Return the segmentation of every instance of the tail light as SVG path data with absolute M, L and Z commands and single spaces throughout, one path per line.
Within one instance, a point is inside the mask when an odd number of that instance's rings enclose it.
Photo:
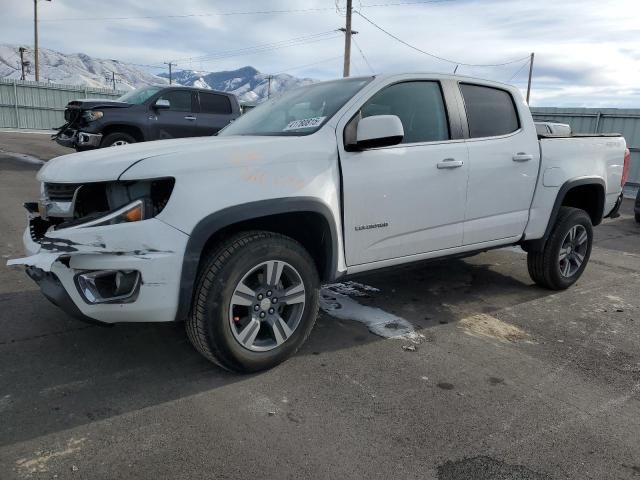
M 624 186 L 627 182 L 629 176 L 631 159 L 631 153 L 629 148 L 626 148 L 624 158 L 623 171 L 621 181 L 621 186 L 624 187 Z

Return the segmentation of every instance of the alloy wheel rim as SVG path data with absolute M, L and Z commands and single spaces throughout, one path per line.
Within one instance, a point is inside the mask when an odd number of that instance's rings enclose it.
M 251 351 L 264 352 L 280 347 L 290 338 L 299 326 L 304 310 L 306 298 L 304 284 L 298 271 L 291 265 L 280 260 L 270 260 L 261 263 L 250 269 L 237 284 L 232 295 L 229 307 L 228 319 L 234 339 L 243 347 Z
M 558 257 L 558 265 L 560 273 L 564 278 L 569 278 L 575 275 L 583 265 L 588 248 L 588 234 L 586 228 L 582 225 L 575 225 L 568 232 L 562 242 Z

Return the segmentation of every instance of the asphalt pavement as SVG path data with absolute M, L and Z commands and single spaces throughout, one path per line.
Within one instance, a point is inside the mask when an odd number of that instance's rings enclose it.
M 526 272 L 526 255 L 518 247 L 488 252 L 467 259 L 420 264 L 359 276 L 335 291 L 358 291 L 351 301 L 409 321 L 420 335 L 415 343 L 373 335 L 364 324 L 322 313 L 308 342 L 295 357 L 271 371 L 255 375 L 229 374 L 208 363 L 190 346 L 181 324 L 96 326 L 79 323 L 48 303 L 20 268 L 0 267 L 0 479 L 228 479 L 245 478 L 501 480 L 512 479 L 640 479 L 640 225 L 633 220 L 630 201 L 626 201 L 622 217 L 596 228 L 597 241 L 586 273 L 572 289 L 554 293 L 535 287 Z M 37 166 L 0 154 L 0 258 L 20 257 L 25 216 L 20 204 L 38 197 Z

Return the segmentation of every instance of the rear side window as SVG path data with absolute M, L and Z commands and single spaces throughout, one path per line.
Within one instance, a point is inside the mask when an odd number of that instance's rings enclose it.
M 432 142 L 450 139 L 447 115 L 443 98 L 439 83 L 431 81 L 411 81 L 396 84 L 389 86 L 377 93 L 361 108 L 362 118 L 377 115 L 395 115 L 399 117 L 402 123 L 405 134 L 402 143 Z
M 172 90 L 174 91 L 169 91 L 163 94 L 159 99 L 164 99 L 170 102 L 170 111 L 188 112 L 192 112 L 192 92 L 187 90 Z
M 520 128 L 519 120 L 514 102 L 510 93 L 500 89 L 489 87 L 467 84 L 461 84 L 460 87 L 464 100 L 469 126 L 470 138 L 476 138 L 498 136 L 512 133 Z
M 201 113 L 214 114 L 232 114 L 232 108 L 231 103 L 228 97 L 221 95 L 204 93 L 200 92 L 200 107 Z

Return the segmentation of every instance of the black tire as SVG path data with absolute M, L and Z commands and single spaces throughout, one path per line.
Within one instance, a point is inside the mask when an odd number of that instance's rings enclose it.
M 128 144 L 136 143 L 136 139 L 132 136 L 126 133 L 119 132 L 115 132 L 107 135 L 101 140 L 100 148 L 110 147 L 119 142 L 125 142 Z
M 635 216 L 635 221 L 638 223 L 640 223 L 640 213 L 636 213 Z
M 553 290 L 565 290 L 578 280 L 584 271 L 590 257 L 593 241 L 593 228 L 590 217 L 584 210 L 568 207 L 561 207 L 554 226 L 543 250 L 528 252 L 527 260 L 529 275 L 535 283 L 545 288 Z M 563 242 L 571 229 L 579 225 L 583 227 L 587 234 L 587 243 L 583 261 L 579 268 L 570 276 L 565 276 L 560 272 L 559 257 Z
M 262 231 L 252 231 L 238 234 L 224 241 L 204 258 L 198 276 L 191 312 L 186 321 L 186 331 L 191 342 L 197 350 L 209 360 L 225 369 L 241 372 L 256 372 L 274 367 L 294 354 L 307 339 L 315 323 L 318 310 L 320 281 L 314 261 L 306 250 L 295 240 L 279 234 Z M 257 265 L 273 260 L 286 262 L 297 270 L 304 286 L 304 308 L 297 327 L 284 343 L 268 351 L 258 352 L 247 349 L 234 337 L 229 320 L 229 311 L 232 297 L 236 287 L 246 274 Z

